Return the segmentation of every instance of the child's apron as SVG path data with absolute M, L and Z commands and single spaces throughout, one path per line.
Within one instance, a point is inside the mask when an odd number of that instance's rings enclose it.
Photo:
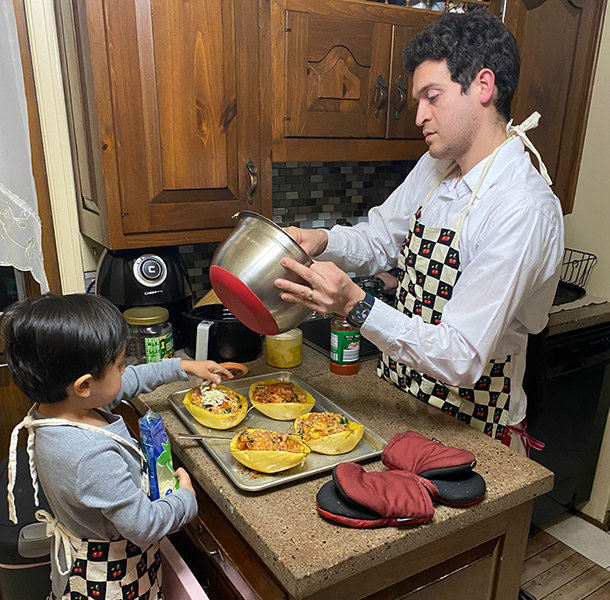
M 36 519 L 47 524 L 47 535 L 54 538 L 55 563 L 60 575 L 69 577 L 66 587 L 60 599 L 51 593 L 50 600 L 163 600 L 161 589 L 161 559 L 158 541 L 143 549 L 122 538 L 113 541 L 95 540 L 83 540 L 74 535 L 61 523 L 46 511 L 37 510 Z M 38 506 L 38 482 L 34 459 L 34 428 L 46 426 L 69 426 L 104 434 L 139 455 L 141 466 L 141 488 L 148 495 L 149 485 L 146 462 L 142 453 L 136 445 L 113 433 L 106 431 L 102 428 L 61 419 L 33 419 L 32 415 L 39 405 L 35 404 L 30 410 L 24 420 L 15 427 L 12 433 L 9 451 L 8 482 L 9 517 L 13 523 L 17 523 L 13 490 L 15 484 L 18 434 L 25 427 L 28 431 L 27 449 L 35 501 Z M 62 570 L 59 555 L 63 555 L 66 568 Z

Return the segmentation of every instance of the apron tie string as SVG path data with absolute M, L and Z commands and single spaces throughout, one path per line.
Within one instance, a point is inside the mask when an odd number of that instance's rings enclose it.
M 512 118 L 507 125 L 506 132 L 509 137 L 513 137 L 518 136 L 526 146 L 537 158 L 541 175 L 547 184 L 551 187 L 552 181 L 545 165 L 539 153 L 527 136 L 526 132 L 537 127 L 541 116 L 536 110 L 534 113 L 519 125 L 512 125 L 513 121 Z
M 523 421 L 513 426 L 506 426 L 509 430 L 520 438 L 527 456 L 529 458 L 531 449 L 539 451 L 543 450 L 546 444 L 526 433 L 527 427 L 526 421 Z
M 19 433 L 24 428 L 28 430 L 27 449 L 30 473 L 34 494 L 34 498 L 35 506 L 39 506 L 38 490 L 39 490 L 37 474 L 34 461 L 34 421 L 32 414 L 38 405 L 36 404 L 31 407 L 26 416 L 12 431 L 9 448 L 8 469 L 8 480 L 7 491 L 9 518 L 14 524 L 18 523 L 15 504 L 14 487 L 16 482 L 17 462 L 17 448 Z
M 82 423 L 73 422 L 62 418 L 34 419 L 33 414 L 40 404 L 36 403 L 31 407 L 26 416 L 12 431 L 9 449 L 7 495 L 8 501 L 9 517 L 12 522 L 17 524 L 17 519 L 14 492 L 13 492 L 16 481 L 17 463 L 17 449 L 18 437 L 21 429 L 26 428 L 28 432 L 27 449 L 30 472 L 34 494 L 35 506 L 39 506 L 38 493 L 39 489 L 38 480 L 34 457 L 34 431 L 35 427 L 64 425 L 78 428 L 83 430 L 101 433 L 135 452 L 143 465 L 145 460 L 141 451 L 135 444 L 128 441 L 116 434 L 98 427 Z M 148 477 L 142 479 L 142 488 L 147 494 Z
M 71 533 L 57 518 L 53 516 L 45 510 L 38 510 L 35 514 L 37 521 L 46 523 L 46 536 L 54 538 L 55 552 L 55 562 L 60 575 L 65 576 L 70 573 L 77 555 L 77 549 L 81 542 L 80 538 Z M 66 571 L 62 570 L 59 558 L 61 552 L 63 556 L 66 566 Z

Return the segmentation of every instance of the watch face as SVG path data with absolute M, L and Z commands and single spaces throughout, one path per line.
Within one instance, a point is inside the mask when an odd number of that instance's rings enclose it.
M 354 318 L 362 322 L 364 322 L 368 316 L 369 315 L 371 308 L 367 305 L 362 305 L 357 307 L 356 306 Z
M 372 308 L 365 300 L 360 301 L 353 307 L 348 316 L 348 322 L 358 327 L 362 326 L 367 318 Z

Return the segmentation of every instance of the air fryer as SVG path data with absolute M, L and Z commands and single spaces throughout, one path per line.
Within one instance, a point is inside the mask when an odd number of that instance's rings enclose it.
M 177 247 L 156 248 L 125 250 L 105 250 L 99 262 L 96 281 L 96 293 L 107 298 L 123 312 L 129 308 L 137 306 L 162 306 L 168 309 L 174 330 L 174 342 L 177 349 L 183 348 L 185 344 L 185 313 L 189 313 L 192 307 L 192 296 L 187 271 Z

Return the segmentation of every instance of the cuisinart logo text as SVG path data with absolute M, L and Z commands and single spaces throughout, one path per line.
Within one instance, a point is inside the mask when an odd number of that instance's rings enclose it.
M 162 293 L 162 290 L 158 289 L 160 290 L 145 291 L 144 294 L 145 295 L 151 295 L 155 294 Z

